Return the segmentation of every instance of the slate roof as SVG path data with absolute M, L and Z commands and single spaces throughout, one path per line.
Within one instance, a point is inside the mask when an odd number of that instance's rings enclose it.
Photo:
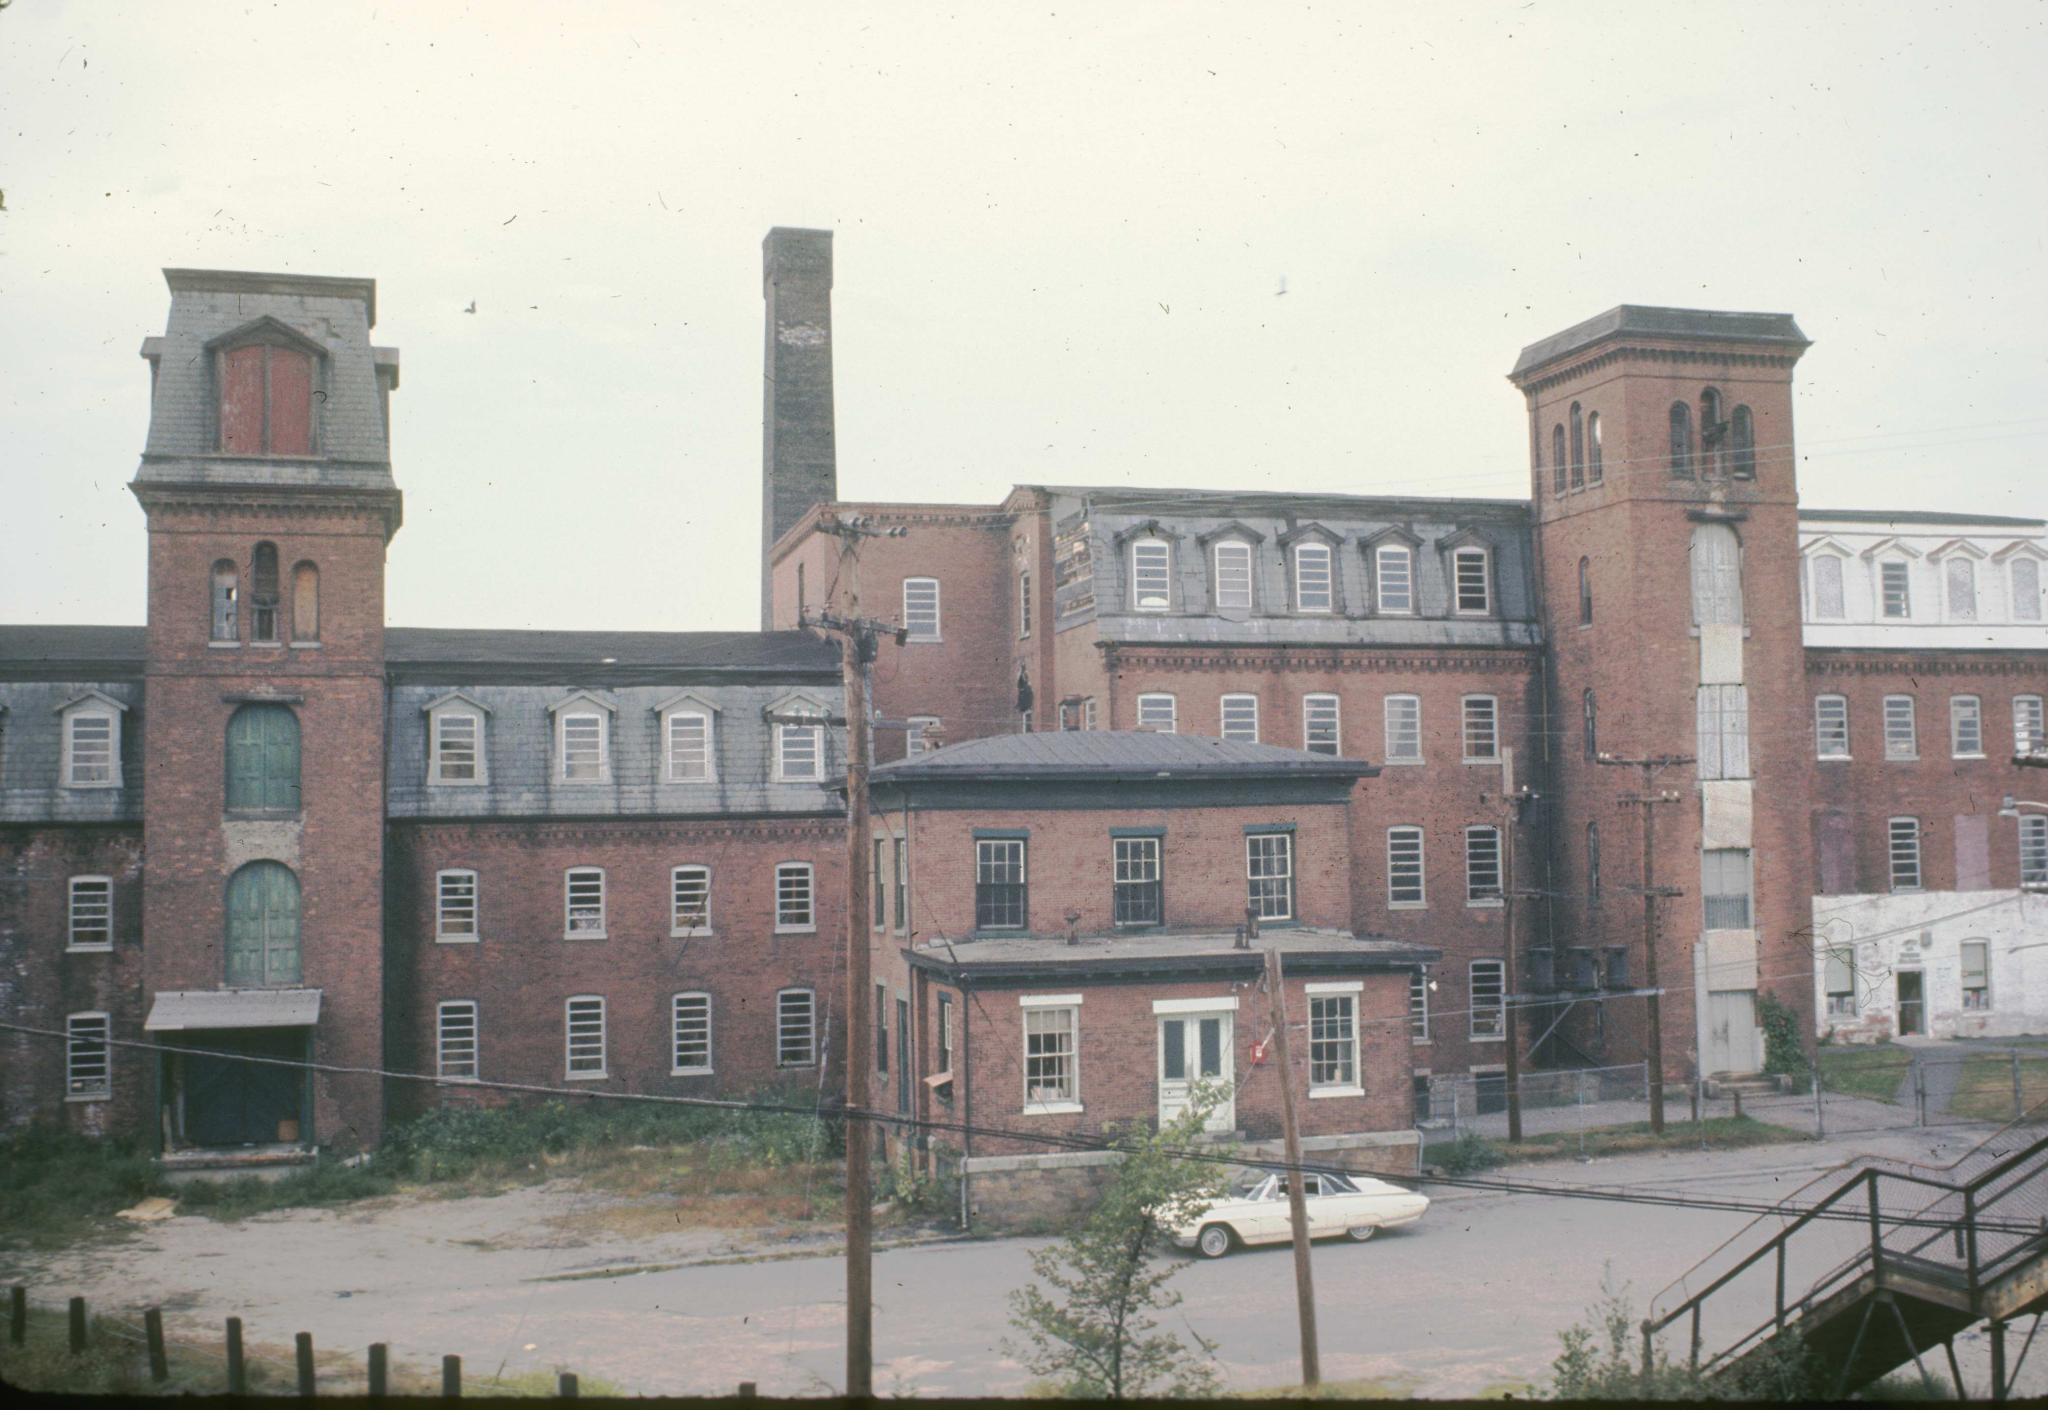
M 914 966 L 985 981 L 1007 978 L 1022 979 L 1054 973 L 1075 979 L 1144 976 L 1188 969 L 1242 968 L 1255 972 L 1263 967 L 1263 950 L 1273 946 L 1282 952 L 1290 973 L 1307 974 L 1397 968 L 1430 963 L 1442 958 L 1437 947 L 1319 927 L 1273 927 L 1243 949 L 1237 945 L 1235 931 L 1215 930 L 1083 936 L 1071 946 L 1062 938 L 1013 938 L 926 942 L 905 953 Z
M 139 673 L 145 657 L 146 628 L 139 626 L 0 625 L 0 674 L 20 678 L 70 678 L 58 675 L 70 667 L 117 667 L 116 674 Z
M 2048 528 L 2048 521 L 2035 518 L 1982 514 L 1971 514 L 1948 511 L 1852 510 L 1810 509 L 1802 507 L 1796 513 L 1800 521 L 1833 521 L 1882 524 L 1906 527 L 1917 524 L 1967 525 L 2024 528 Z
M 1509 377 L 1517 379 L 1548 363 L 1608 339 L 1628 336 L 1773 344 L 1800 350 L 1811 345 L 1790 314 L 1735 312 L 1623 304 L 1524 348 Z
M 1198 735 L 1144 731 L 1070 731 L 1005 734 L 969 741 L 875 767 L 870 774 L 875 781 L 968 780 L 1028 777 L 1132 778 L 1183 777 L 1319 777 L 1353 779 L 1374 776 L 1379 767 L 1364 760 L 1334 757 L 1271 745 L 1222 740 Z

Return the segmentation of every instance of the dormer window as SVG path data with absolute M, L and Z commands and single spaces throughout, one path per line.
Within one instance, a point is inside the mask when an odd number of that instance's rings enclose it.
M 1406 546 L 1384 545 L 1375 550 L 1374 560 L 1376 596 L 1376 610 L 1383 615 L 1411 615 L 1416 611 L 1412 551 Z
M 484 708 L 466 697 L 457 694 L 444 697 L 427 706 L 429 737 L 428 782 L 437 785 L 481 785 L 487 781 Z
M 126 708 L 109 697 L 94 692 L 62 707 L 62 785 L 67 788 L 119 788 L 123 783 L 120 753 L 120 716 Z
M 1908 564 L 1901 560 L 1888 560 L 1879 564 L 1881 606 L 1882 616 L 1887 619 L 1909 619 L 1911 615 L 1911 600 Z
M 815 782 L 824 779 L 823 707 L 810 699 L 798 697 L 778 703 L 768 711 L 774 719 L 774 776 L 776 782 Z
M 1330 545 L 1319 542 L 1302 542 L 1293 548 L 1296 611 L 1307 613 L 1328 613 L 1334 610 L 1334 588 L 1332 554 Z
M 662 781 L 674 783 L 714 781 L 716 775 L 714 712 L 709 705 L 693 697 L 681 697 L 661 707 Z
M 2016 555 L 2008 565 L 2011 597 L 2011 615 L 2014 621 L 2038 622 L 2042 620 L 2042 599 L 2040 565 L 2038 559 Z
M 1948 559 L 1944 566 L 1948 620 L 1953 621 L 1975 621 L 1977 613 L 1975 563 L 1967 557 L 1957 556 Z
M 262 341 L 229 348 L 218 352 L 219 406 L 219 450 L 228 455 L 306 456 L 313 453 L 314 356 L 306 349 L 286 344 L 281 337 L 276 341 Z
M 1814 556 L 1810 563 L 1810 603 L 1812 615 L 1818 620 L 1841 620 L 1845 615 L 1843 560 L 1833 553 L 1821 553 Z
M 1135 610 L 1143 612 L 1164 612 L 1170 609 L 1171 547 L 1164 539 L 1147 537 L 1134 540 L 1131 546 L 1132 603 Z
M 1457 549 L 1453 555 L 1453 573 L 1455 610 L 1460 615 L 1486 615 L 1492 610 L 1489 552 L 1482 548 L 1468 547 Z
M 609 731 L 610 707 L 588 692 L 580 692 L 555 706 L 555 782 L 567 784 L 588 784 L 609 782 Z
M 1238 540 L 1227 540 L 1215 543 L 1213 550 L 1215 581 L 1215 607 L 1220 610 L 1250 610 L 1253 605 L 1252 545 Z

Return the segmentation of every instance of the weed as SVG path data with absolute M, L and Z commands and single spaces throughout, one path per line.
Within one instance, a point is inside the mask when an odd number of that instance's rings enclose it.
M 1432 1162 L 1448 1175 L 1461 1176 L 1494 1168 L 1506 1163 L 1509 1155 L 1493 1142 L 1472 1134 L 1465 1134 L 1439 1152 L 1432 1153 Z
M 41 1248 L 70 1242 L 85 1231 L 91 1220 L 166 1190 L 151 1154 L 129 1137 L 92 1138 L 52 1126 L 32 1126 L 0 1143 L 0 1167 L 8 1172 L 0 1187 L 0 1238 Z

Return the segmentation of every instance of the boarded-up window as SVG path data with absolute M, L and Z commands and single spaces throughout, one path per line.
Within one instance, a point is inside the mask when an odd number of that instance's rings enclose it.
M 1823 553 L 1811 559 L 1811 610 L 1814 617 L 1826 620 L 1839 620 L 1845 616 L 1842 560 L 1833 554 Z
M 1702 524 L 1694 531 L 1691 548 L 1691 575 L 1694 619 L 1696 624 L 1740 625 L 1743 619 L 1742 590 L 1740 572 L 1740 546 L 1733 529 L 1724 524 Z
M 1989 856 L 1989 817 L 1981 814 L 1956 815 L 1954 822 L 1954 849 L 1957 875 L 1956 890 L 1986 890 L 1992 886 Z
M 297 642 L 312 642 L 319 640 L 318 570 L 311 562 L 302 562 L 293 569 L 292 610 L 292 641 Z
M 311 356 L 298 349 L 266 344 L 252 344 L 228 350 L 220 358 L 219 447 L 223 453 L 241 455 L 306 455 L 311 453 L 313 369 Z
M 1739 685 L 1710 685 L 1700 687 L 1697 694 L 1697 776 L 1704 780 L 1750 778 L 1746 687 Z
M 1752 925 L 1752 857 L 1749 848 L 1706 849 L 1702 853 L 1702 889 L 1705 929 L 1749 929 Z
M 228 929 L 226 951 L 226 981 L 230 987 L 256 987 L 294 985 L 300 982 L 300 888 L 296 876 L 282 863 L 260 860 L 243 867 L 232 876 L 227 891 Z
M 1838 811 L 1825 811 L 1814 815 L 1815 852 L 1817 872 L 1816 889 L 1819 894 L 1830 895 L 1848 894 L 1857 891 L 1853 827 L 1848 814 Z
M 2039 562 L 2033 559 L 2023 557 L 2012 560 L 2009 573 L 2011 596 L 2012 618 L 2017 621 L 2040 621 L 2042 617 L 2042 604 Z
M 1952 557 L 1945 563 L 1945 575 L 1948 619 L 1955 621 L 1971 621 L 1976 619 L 1976 586 L 1974 562 L 1964 557 Z
M 1825 969 L 1825 984 L 1827 1013 L 1830 1018 L 1854 1018 L 1856 1011 L 1855 975 L 1851 952 L 1842 948 L 1831 948 L 1826 952 Z
M 300 810 L 300 729 L 293 711 L 283 704 L 254 704 L 241 707 L 230 719 L 226 739 L 226 805 L 230 811 L 290 814 Z

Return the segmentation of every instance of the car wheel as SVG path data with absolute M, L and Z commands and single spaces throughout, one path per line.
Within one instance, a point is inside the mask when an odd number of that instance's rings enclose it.
M 1228 1225 L 1212 1224 L 1201 1229 L 1197 1238 L 1197 1249 L 1205 1257 L 1213 1259 L 1222 1257 L 1230 1251 L 1233 1243 L 1233 1235 Z
M 1370 1240 L 1378 1230 L 1377 1226 L 1369 1225 L 1353 1226 L 1347 1230 L 1347 1237 L 1354 1242 L 1364 1242 Z

